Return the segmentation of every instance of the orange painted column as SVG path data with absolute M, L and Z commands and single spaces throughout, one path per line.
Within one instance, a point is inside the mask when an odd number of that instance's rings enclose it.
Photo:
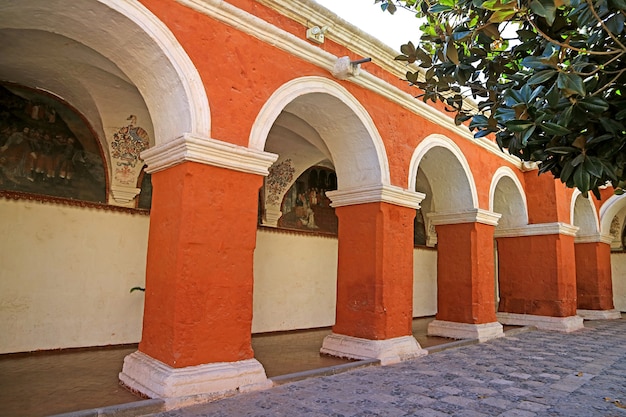
M 443 321 L 472 324 L 483 324 L 496 322 L 495 309 L 495 272 L 493 238 L 495 226 L 487 224 L 475 222 L 471 223 L 445 224 L 436 225 L 438 257 L 437 265 L 438 309 L 436 319 Z
M 174 368 L 218 362 L 232 362 L 253 358 L 251 342 L 253 272 L 253 252 L 255 247 L 258 198 L 258 190 L 262 184 L 262 176 L 191 162 L 183 163 L 152 174 L 153 194 L 148 249 L 143 336 L 138 350 Z
M 371 340 L 381 340 L 412 335 L 413 255 L 413 220 L 416 214 L 415 209 L 382 202 L 373 202 L 363 204 L 349 205 L 336 208 L 339 224 L 336 324 L 333 328 L 333 333 Z
M 577 301 L 577 309 L 592 310 L 614 310 L 613 297 L 610 252 L 610 244 L 602 242 L 575 243 L 576 269 Z
M 509 237 L 497 237 L 498 252 L 500 301 L 498 311 L 502 312 L 555 317 L 567 317 L 576 315 L 576 266 L 574 261 L 574 237 L 563 234 L 556 233 L 550 234 Z

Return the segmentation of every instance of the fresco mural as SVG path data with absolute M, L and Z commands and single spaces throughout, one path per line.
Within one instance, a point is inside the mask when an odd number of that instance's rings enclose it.
M 330 206 L 331 200 L 326 196 L 325 191 L 337 190 L 337 178 L 334 170 L 324 167 L 316 166 L 308 169 L 298 178 L 284 195 L 281 207 L 282 215 L 278 221 L 278 226 L 282 228 L 304 230 L 325 233 L 337 234 L 338 226 L 338 221 L 333 208 Z
M 0 191 L 12 191 L 44 195 L 100 203 L 106 202 L 106 176 L 98 142 L 92 132 L 79 115 L 71 108 L 52 96 L 35 90 L 11 84 L 0 84 Z

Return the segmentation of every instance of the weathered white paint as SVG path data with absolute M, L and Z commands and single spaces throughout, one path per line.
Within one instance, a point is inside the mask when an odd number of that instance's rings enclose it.
M 611 253 L 611 268 L 612 272 L 613 294 L 614 306 L 616 310 L 626 312 L 626 252 Z
M 311 236 L 270 231 L 260 229 L 257 233 L 257 242 L 254 261 L 254 303 L 252 332 L 256 333 L 332 326 L 335 322 L 337 260 L 337 247 L 338 241 L 334 238 Z M 434 315 L 437 310 L 436 298 L 437 290 L 437 251 L 430 249 L 415 248 L 414 256 L 413 316 L 418 317 Z
M 338 241 L 334 238 L 311 236 L 268 231 L 260 229 L 257 233 L 257 243 L 254 258 L 253 322 L 252 327 L 253 333 L 332 326 L 335 322 L 337 262 Z
M 298 78 L 290 81 L 276 90 L 262 108 L 253 125 L 249 141 L 249 149 L 263 151 L 272 126 L 282 112 L 286 111 L 298 117 L 318 132 L 330 154 L 337 173 L 339 189 L 347 189 L 364 186 L 379 185 L 390 185 L 390 178 L 387 156 L 382 139 L 371 117 L 360 103 L 344 87 L 332 80 L 323 77 L 312 76 Z
M 432 249 L 422 248 L 415 248 L 413 254 L 414 267 L 413 268 L 413 317 L 418 317 L 431 316 L 437 314 L 437 251 Z
M 510 167 L 500 167 L 493 176 L 490 188 L 489 210 L 503 215 L 498 222 L 497 228 L 500 229 L 514 227 L 519 227 L 528 224 L 527 202 L 525 193 L 521 183 Z
M 144 295 L 140 292 L 129 293 L 130 288 L 144 285 L 149 216 L 49 204 L 21 200 L 17 201 L 0 199 L 0 335 L 0 353 L 131 343 L 139 342 L 141 333 Z

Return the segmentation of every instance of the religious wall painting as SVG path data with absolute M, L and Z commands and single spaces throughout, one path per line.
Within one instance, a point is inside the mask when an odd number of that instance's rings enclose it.
M 326 191 L 337 190 L 337 178 L 334 170 L 320 166 L 315 166 L 306 170 L 291 186 L 284 195 L 281 206 L 282 215 L 278 221 L 278 226 L 282 228 L 303 230 L 324 233 L 337 234 L 338 228 L 338 221 L 333 208 L 330 205 L 331 201 L 326 195 Z
M 146 130 L 137 124 L 137 116 L 132 114 L 126 118 L 126 123 L 114 131 L 108 141 L 108 145 L 111 158 L 112 173 L 110 203 L 130 207 L 149 208 L 150 204 L 146 199 L 151 199 L 151 183 L 143 181 L 145 164 L 141 157 L 141 152 L 149 148 L 150 139 Z M 144 191 L 144 197 L 139 198 L 140 193 Z
M 279 163 L 272 165 L 269 169 L 269 173 L 266 179 L 265 184 L 268 205 L 277 205 L 280 201 L 280 199 L 284 192 L 292 181 L 295 170 L 291 159 L 287 159 Z
M 137 178 L 140 173 L 143 166 L 143 162 L 140 158 L 140 153 L 149 147 L 149 137 L 147 132 L 140 126 L 136 126 L 137 118 L 135 115 L 130 115 L 127 119 L 129 124 L 120 128 L 113 135 L 113 139 L 110 144 L 112 157 L 115 161 L 114 176 L 115 182 L 120 185 L 133 186 L 137 183 Z
M 98 142 L 93 132 L 77 112 L 59 99 L 45 92 L 12 84 L 0 84 L 0 191 L 19 192 L 101 203 L 106 202 L 106 174 Z

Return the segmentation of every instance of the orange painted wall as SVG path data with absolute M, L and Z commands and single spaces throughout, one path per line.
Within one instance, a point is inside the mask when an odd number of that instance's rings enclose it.
M 529 217 L 529 223 L 534 224 L 560 222 L 569 224 L 571 221 L 570 215 L 572 190 L 568 189 L 560 181 L 555 181 L 550 173 L 539 175 L 534 171 L 525 172 L 525 179 Z
M 213 20 L 171 0 L 142 0 L 143 4 L 159 17 L 171 30 L 196 65 L 204 83 L 211 108 L 212 128 L 211 137 L 247 147 L 253 123 L 262 107 L 278 88 L 292 79 L 307 76 L 321 76 L 331 79 L 346 88 L 370 114 L 385 144 L 392 183 L 402 187 L 408 186 L 410 160 L 414 150 L 424 138 L 435 132 L 451 138 L 461 147 L 469 162 L 478 187 L 480 206 L 487 209 L 490 180 L 496 169 L 502 165 L 509 165 L 504 160 L 478 147 L 470 140 L 459 137 L 438 125 L 430 122 L 373 92 L 348 82 L 334 79 L 328 71 L 304 61 L 222 23 Z M 270 9 L 250 0 L 234 0 L 230 2 L 297 36 L 304 38 L 305 28 Z M 363 69 L 375 74 L 391 84 L 414 95 L 418 91 L 410 88 L 395 75 L 384 71 L 374 63 L 368 63 Z M 339 56 L 356 56 L 349 50 L 331 41 L 318 47 Z
M 556 235 L 549 235 L 497 238 L 499 261 L 499 281 L 500 301 L 498 310 L 502 312 L 560 317 L 572 316 L 576 314 L 576 269 L 573 236 Z
M 497 321 L 495 314 L 495 272 L 493 240 L 494 226 L 477 223 L 463 223 L 436 226 L 438 245 L 438 312 L 436 318 L 440 320 L 474 324 L 483 324 Z
M 152 174 L 153 194 L 148 250 L 143 336 L 138 350 L 173 367 L 183 367 L 212 362 L 237 361 L 254 357 L 251 346 L 253 253 L 256 239 L 257 191 L 262 183 L 262 177 L 191 162 Z
M 416 213 L 413 209 L 382 203 L 370 203 L 336 208 L 336 213 L 339 218 L 339 233 L 336 325 L 332 328 L 335 333 L 374 340 L 394 338 L 412 334 L 413 242 L 412 237 L 413 219 Z
M 614 308 L 613 301 L 612 281 L 610 255 L 610 245 L 605 243 L 595 242 L 597 243 L 579 243 L 575 244 L 578 309 L 599 310 L 610 310 Z

